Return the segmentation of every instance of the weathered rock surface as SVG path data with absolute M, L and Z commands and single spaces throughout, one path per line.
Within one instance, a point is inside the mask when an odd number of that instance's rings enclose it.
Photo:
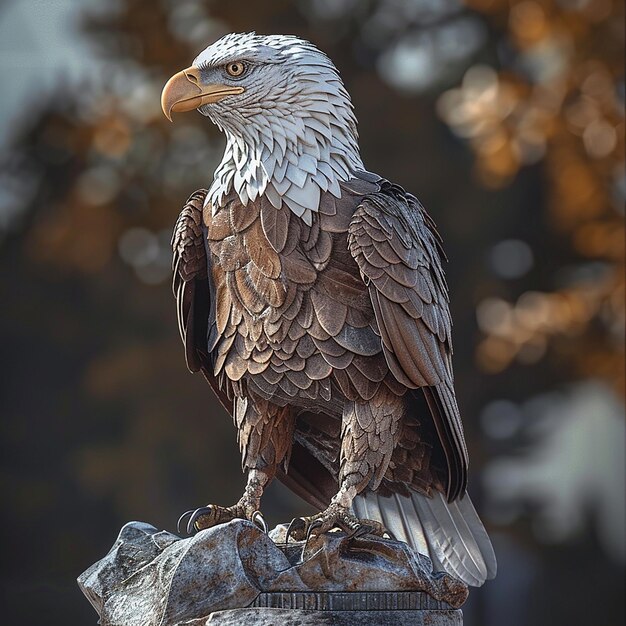
M 462 626 L 462 614 L 459 610 L 419 611 L 408 610 L 400 611 L 315 611 L 301 610 L 295 612 L 289 609 L 238 609 L 214 612 L 207 622 L 202 622 L 201 626 L 306 626 Z M 298 613 L 296 618 L 293 613 Z
M 339 532 L 326 534 L 310 541 L 301 561 L 303 544 L 281 542 L 285 527 L 277 527 L 269 536 L 247 521 L 236 520 L 183 539 L 144 523 L 132 522 L 124 526 L 109 554 L 85 571 L 78 579 L 79 586 L 98 612 L 101 626 L 202 626 L 210 624 L 291 624 L 285 617 L 298 615 L 297 624 L 344 624 L 350 613 L 355 618 L 358 609 L 373 607 L 379 621 L 363 621 L 364 624 L 408 623 L 421 624 L 418 614 L 433 613 L 442 620 L 427 623 L 447 625 L 460 624 L 460 611 L 451 611 L 463 603 L 467 596 L 467 586 L 446 575 L 432 575 L 430 559 L 414 552 L 405 543 L 370 537 L 352 539 Z M 411 612 L 417 617 L 412 621 L 381 621 L 392 608 L 407 609 L 396 611 L 408 618 Z M 252 605 L 259 607 L 236 611 Z

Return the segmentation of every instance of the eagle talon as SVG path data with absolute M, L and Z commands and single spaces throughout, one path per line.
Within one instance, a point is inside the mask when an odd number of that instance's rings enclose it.
M 310 539 L 313 534 L 313 531 L 321 527 L 322 525 L 322 521 L 321 519 L 317 519 L 313 521 L 312 522 L 309 526 L 306 533 L 305 544 L 305 548 L 308 543 Z
M 194 534 L 200 530 L 203 529 L 197 525 L 199 518 L 204 517 L 208 517 L 215 518 L 216 516 L 213 505 L 209 505 L 207 506 L 198 508 L 191 515 L 187 524 L 187 534 L 191 535 Z M 206 528 L 216 524 L 212 524 L 203 527 Z
M 299 541 L 305 538 L 306 523 L 304 519 L 296 517 L 292 519 L 286 531 L 285 544 L 288 544 L 290 537 L 293 537 L 295 541 Z
M 305 541 L 305 548 L 312 536 L 323 534 L 335 528 L 343 530 L 349 538 L 358 538 L 367 535 L 383 536 L 386 534 L 393 539 L 393 535 L 378 521 L 366 519 L 361 520 L 348 511 L 336 505 L 331 505 L 328 509 L 314 516 L 301 518 L 294 518 L 287 529 L 286 544 L 291 536 L 297 541 Z
M 192 515 L 194 511 L 193 509 L 192 509 L 185 512 L 178 518 L 176 527 L 179 534 L 182 532 L 181 527 L 181 525 L 186 517 Z
M 177 524 L 178 531 L 181 532 L 180 528 L 184 523 L 186 517 L 189 516 L 186 526 L 186 531 L 188 535 L 192 535 L 201 530 L 209 528 L 238 519 L 248 519 L 267 534 L 268 530 L 267 525 L 261 512 L 255 509 L 250 513 L 251 508 L 243 500 L 234 505 L 229 507 L 224 507 L 216 505 L 209 505 L 185 512 L 180 517 Z
M 257 510 L 252 514 L 251 518 L 251 522 L 260 529 L 263 533 L 268 534 L 268 529 L 267 524 L 261 512 Z

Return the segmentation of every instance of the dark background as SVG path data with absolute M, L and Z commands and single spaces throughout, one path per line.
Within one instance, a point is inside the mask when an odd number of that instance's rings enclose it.
M 230 30 L 296 34 L 314 42 L 335 61 L 356 104 L 364 163 L 418 195 L 439 225 L 446 244 L 455 333 L 457 389 L 472 455 L 471 492 L 493 537 L 501 568 L 496 580 L 473 592 L 465 610 L 465 626 L 612 626 L 623 623 L 624 479 L 624 162 L 623 4 L 617 0 L 434 0 L 272 0 L 261 2 L 7 0 L 0 4 L 0 241 L 2 485 L 2 622 L 9 624 L 95 624 L 96 615 L 76 586 L 75 577 L 107 552 L 122 524 L 136 518 L 172 530 L 181 511 L 209 502 L 234 503 L 243 488 L 234 428 L 201 378 L 186 372 L 170 288 L 170 233 L 182 203 L 194 189 L 208 186 L 224 141 L 207 120 L 194 113 L 167 122 L 159 110 L 162 84 L 216 38 Z M 264 510 L 271 523 L 287 520 L 309 509 L 277 484 L 265 497 Z

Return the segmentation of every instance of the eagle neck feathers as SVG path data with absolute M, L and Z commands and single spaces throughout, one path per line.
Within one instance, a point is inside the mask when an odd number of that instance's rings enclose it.
M 236 193 L 244 206 L 264 195 L 277 210 L 284 204 L 307 224 L 311 225 L 314 213 L 318 212 L 321 193 L 329 192 L 337 198 L 341 197 L 340 183 L 352 179 L 357 171 L 364 170 L 359 150 L 356 122 L 349 96 L 333 67 L 305 66 L 302 71 L 304 80 L 288 82 L 280 86 L 278 94 L 270 107 L 255 112 L 238 123 L 223 124 L 223 120 L 212 120 L 224 131 L 227 140 L 224 155 L 216 170 L 206 201 L 212 205 L 214 211 L 219 211 L 231 191 Z

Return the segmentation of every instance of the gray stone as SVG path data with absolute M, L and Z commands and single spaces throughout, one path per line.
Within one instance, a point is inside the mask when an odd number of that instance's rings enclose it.
M 463 626 L 462 614 L 461 610 L 417 611 L 412 610 L 400 611 L 316 611 L 262 608 L 264 609 L 236 609 L 214 612 L 206 622 L 206 626 L 345 626 Z
M 458 624 L 448 616 L 461 613 L 450 609 L 459 607 L 467 597 L 467 586 L 445 574 L 433 574 L 430 561 L 401 542 L 371 537 L 350 538 L 340 532 L 329 533 L 310 540 L 303 555 L 304 543 L 284 544 L 284 527 L 279 527 L 267 535 L 248 521 L 236 520 L 183 539 L 144 523 L 132 522 L 124 526 L 111 552 L 79 576 L 78 584 L 98 613 L 101 626 L 203 626 L 207 624 L 271 624 L 388 624 Z M 408 614 L 427 614 L 449 621 L 421 622 Z M 362 613 L 372 613 L 374 621 L 356 621 Z M 402 616 L 391 622 L 383 621 L 392 613 Z M 257 615 L 260 621 L 250 621 L 250 615 Z

